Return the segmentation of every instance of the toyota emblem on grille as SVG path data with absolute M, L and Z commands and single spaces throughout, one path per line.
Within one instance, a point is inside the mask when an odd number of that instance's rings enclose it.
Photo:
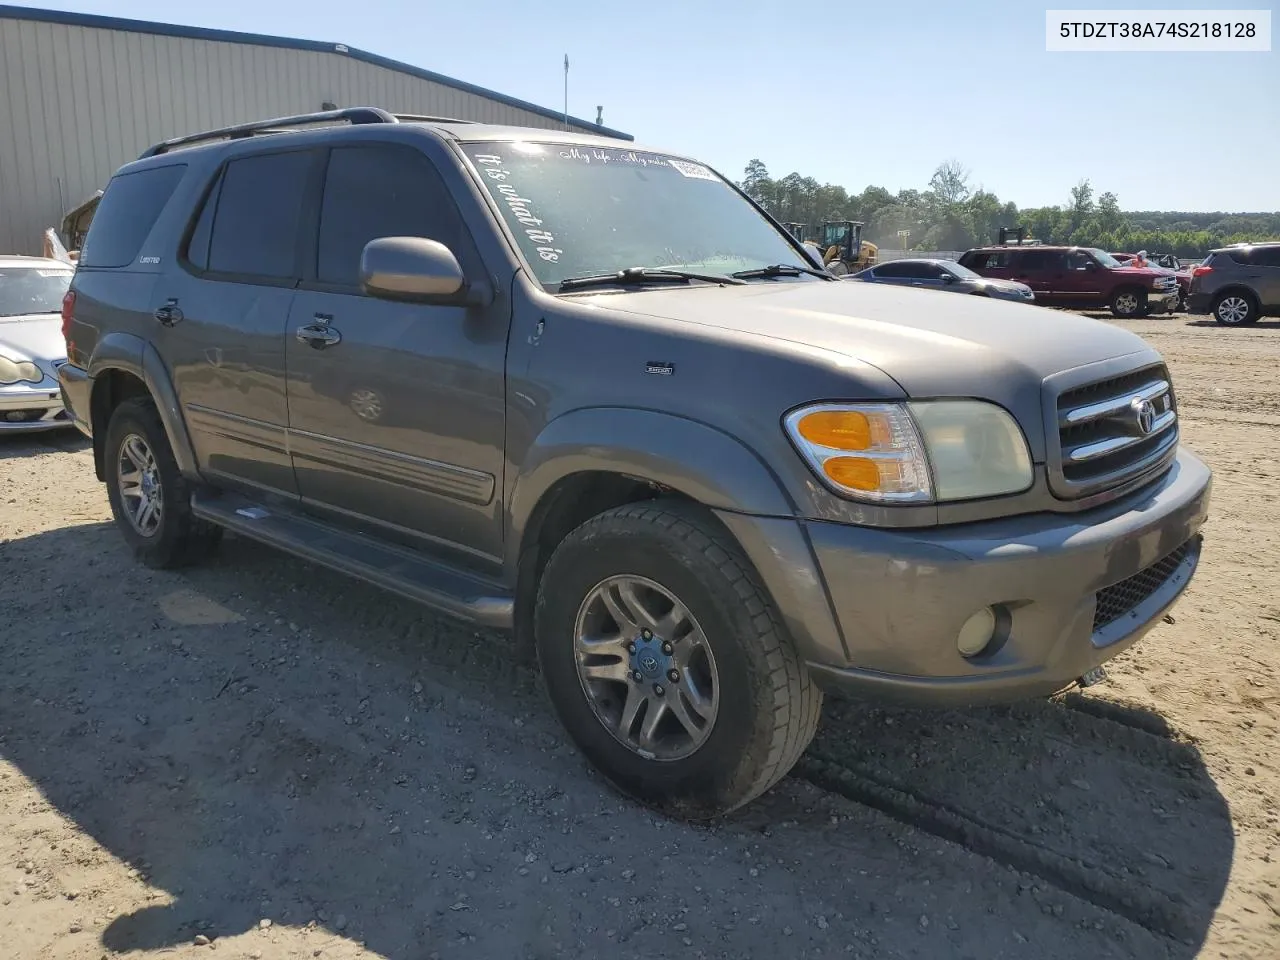
M 1150 434 L 1154 427 L 1156 415 L 1155 407 L 1151 401 L 1140 397 L 1135 397 L 1130 404 L 1133 421 L 1140 435 L 1145 436 Z

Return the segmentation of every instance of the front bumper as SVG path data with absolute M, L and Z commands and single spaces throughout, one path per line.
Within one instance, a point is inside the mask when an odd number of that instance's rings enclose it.
M 47 377 L 39 384 L 24 383 L 0 386 L 0 434 L 36 432 L 73 426 L 72 422 L 65 410 L 59 386 Z
M 805 524 L 843 641 L 846 663 L 835 663 L 828 654 L 809 663 L 819 684 L 881 699 L 921 705 L 961 705 L 1010 701 L 1052 694 L 1128 647 L 1157 623 L 1190 582 L 1200 558 L 1200 529 L 1206 520 L 1212 480 L 1208 467 L 1190 452 L 1181 451 L 1169 472 L 1153 486 L 1100 509 L 1073 515 L 1042 514 L 916 531 L 879 530 L 822 522 Z M 970 660 L 958 654 L 956 636 L 969 616 L 989 604 L 998 610 L 997 649 Z M 1096 623 L 1099 591 L 1107 591 Z
M 1176 287 L 1172 290 L 1167 292 L 1152 290 L 1147 294 L 1147 306 L 1149 311 L 1153 313 L 1167 312 L 1171 313 L 1175 311 L 1181 299 L 1181 294 Z

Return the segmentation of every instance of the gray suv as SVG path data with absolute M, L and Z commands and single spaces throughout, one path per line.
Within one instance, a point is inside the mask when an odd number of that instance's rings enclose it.
M 1256 244 L 1238 244 L 1210 251 L 1202 263 L 1193 268 L 1188 299 L 1188 310 L 1194 314 L 1211 314 L 1220 325 L 1241 326 L 1255 323 L 1261 316 L 1280 314 L 1280 243 L 1260 243 Z
M 1204 463 L 1179 446 L 1178 403 L 1162 357 L 1134 334 L 1101 322 L 1021 304 L 841 281 L 809 264 L 798 242 L 731 183 L 698 161 L 597 136 L 446 121 L 361 108 L 242 126 L 158 144 L 111 178 L 86 240 L 62 316 L 70 360 L 59 372 L 69 411 L 87 435 L 120 532 L 142 562 L 163 568 L 199 561 L 228 529 L 535 645 L 548 695 L 569 735 L 609 780 L 631 795 L 682 817 L 714 817 L 750 801 L 787 773 L 813 736 L 825 689 L 928 706 L 997 702 L 1048 695 L 1082 679 L 1145 633 L 1185 589 L 1198 563 L 1212 478 Z

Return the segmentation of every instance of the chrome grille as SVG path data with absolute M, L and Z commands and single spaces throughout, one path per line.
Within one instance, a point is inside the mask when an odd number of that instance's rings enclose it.
M 1075 498 L 1119 486 L 1144 474 L 1156 472 L 1172 455 L 1178 440 L 1176 402 L 1167 370 L 1162 363 L 1071 389 L 1059 394 L 1057 409 L 1059 448 L 1052 477 L 1057 494 Z

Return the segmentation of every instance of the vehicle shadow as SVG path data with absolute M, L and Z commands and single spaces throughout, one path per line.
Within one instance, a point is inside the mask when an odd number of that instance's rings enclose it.
M 58 428 L 60 429 L 26 433 L 16 433 L 7 434 L 0 430 L 0 460 L 14 459 L 61 451 L 73 453 L 91 447 L 91 441 L 74 428 Z
M 1226 883 L 1234 846 L 1227 808 L 1196 751 L 1146 711 L 1079 696 L 1000 709 L 936 712 L 880 709 L 832 698 L 819 736 L 792 776 L 747 810 L 710 828 L 665 822 L 616 797 L 591 774 L 554 725 L 532 674 L 496 637 L 434 618 L 411 604 L 233 537 L 207 567 L 162 574 L 133 565 L 109 523 L 56 529 L 0 546 L 0 603 L 10 621 L 28 624 L 0 644 L 0 750 L 64 817 L 172 900 L 148 906 L 139 898 L 98 931 L 104 948 L 117 952 L 169 948 L 197 937 L 261 936 L 260 919 L 352 939 L 386 957 L 658 956 L 692 947 L 717 956 L 826 955 L 971 956 L 1039 956 L 1195 956 Z
M 1196 320 L 1187 320 L 1186 325 L 1191 327 L 1212 328 L 1224 331 L 1280 332 L 1280 318 L 1262 318 L 1254 323 L 1242 326 L 1233 326 L 1222 324 L 1210 319 Z

